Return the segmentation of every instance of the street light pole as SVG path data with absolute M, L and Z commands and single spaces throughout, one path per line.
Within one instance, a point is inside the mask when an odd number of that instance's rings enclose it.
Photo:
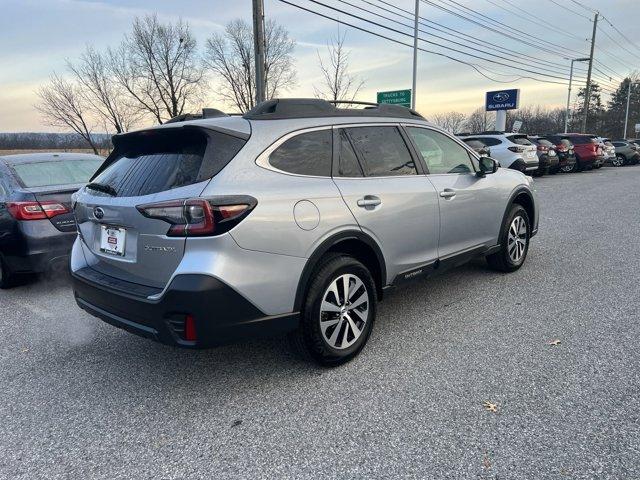
M 572 81 L 574 66 L 574 62 L 580 62 L 589 61 L 589 58 L 580 58 L 576 59 L 572 59 L 571 62 L 570 76 L 568 89 L 567 108 L 566 106 L 565 124 L 564 133 L 568 133 L 568 128 L 570 109 L 570 105 L 572 85 Z
M 415 110 L 416 104 L 417 71 L 418 42 L 419 15 L 420 0 L 416 0 L 415 3 L 414 37 L 413 65 L 412 93 L 411 91 L 411 108 Z

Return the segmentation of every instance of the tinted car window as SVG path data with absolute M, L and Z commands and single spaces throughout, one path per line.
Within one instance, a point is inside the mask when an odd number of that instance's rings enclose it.
M 482 141 L 475 139 L 465 139 L 464 142 L 472 148 L 477 149 L 482 149 L 486 147 L 486 146 Z
M 537 145 L 540 145 L 549 147 L 553 147 L 554 145 L 553 143 L 545 139 L 538 139 L 532 142 L 539 144 Z
M 483 137 L 481 140 L 485 145 L 490 147 L 499 145 L 502 143 L 499 139 L 487 137 Z
M 577 136 L 575 137 L 570 137 L 569 139 L 573 144 L 577 144 L 579 145 L 583 144 L 598 143 L 595 140 L 590 137 L 582 136 Z
M 512 143 L 520 145 L 532 145 L 532 143 L 524 136 L 510 136 L 508 137 L 507 137 Z
M 347 130 L 355 148 L 360 154 L 363 161 L 367 176 L 383 176 L 416 175 L 417 169 L 409 151 L 400 133 L 396 127 L 356 127 L 345 129 Z
M 613 145 L 616 147 L 624 147 L 626 144 L 622 142 L 613 142 Z
M 431 174 L 468 173 L 472 172 L 473 170 L 468 152 L 459 144 L 441 133 L 429 129 L 410 127 L 408 131 L 425 161 Z
M 340 146 L 338 165 L 338 175 L 342 177 L 362 177 L 363 173 L 352 145 L 345 130 L 340 130 L 339 138 Z
M 323 130 L 305 133 L 293 137 L 286 141 L 270 155 L 269 162 L 273 167 L 286 172 L 295 174 L 315 176 L 331 176 L 332 149 L 332 133 L 330 129 Z
M 108 162 L 92 181 L 113 187 L 119 197 L 130 197 L 148 195 L 189 185 L 209 179 L 231 160 L 245 144 L 244 140 L 226 134 L 211 131 L 207 135 L 200 131 L 179 129 L 174 131 L 168 129 L 152 134 L 133 135 L 121 140 L 122 145 L 117 144 L 115 152 L 108 158 Z
M 103 162 L 101 158 L 87 158 L 85 159 L 66 159 L 51 161 L 13 164 L 12 167 L 21 183 L 28 188 L 58 185 L 65 185 L 85 183 L 90 179 Z

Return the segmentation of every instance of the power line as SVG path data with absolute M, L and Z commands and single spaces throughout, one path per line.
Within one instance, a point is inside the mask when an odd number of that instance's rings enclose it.
M 591 18 L 586 15 L 580 13 L 568 7 L 561 4 L 554 0 L 548 0 L 552 3 L 560 7 L 561 8 L 566 10 L 574 14 L 586 19 L 591 22 L 592 20 Z
M 481 60 L 508 68 L 525 72 L 536 75 L 540 72 L 532 70 L 521 67 L 514 67 L 513 65 L 492 59 L 488 59 L 471 53 L 466 52 L 428 40 L 421 38 L 419 39 L 426 43 L 458 53 Z M 414 35 L 382 24 L 358 15 L 324 3 L 318 0 L 307 0 L 310 2 L 315 4 L 342 14 L 350 16 L 359 20 L 363 21 L 408 37 L 413 38 Z M 554 75 L 548 75 L 547 73 L 546 77 L 562 80 L 567 80 L 567 78 Z M 534 79 L 540 81 L 544 80 Z M 533 79 L 533 77 L 527 77 Z
M 475 15 L 485 19 L 492 22 L 498 26 L 502 28 L 506 27 L 512 30 L 521 34 L 529 36 L 533 36 L 532 34 L 508 25 L 493 18 L 468 7 L 460 3 L 455 0 L 436 0 L 441 2 L 446 1 L 464 9 L 471 12 Z M 546 40 L 538 39 L 539 41 L 547 44 L 553 47 L 558 48 L 562 50 L 571 51 L 579 55 L 583 53 L 572 49 L 569 49 L 565 46 L 560 45 Z
M 539 50 L 559 56 L 567 61 L 571 59 L 566 53 L 562 53 L 539 44 L 536 44 L 530 41 L 524 39 L 520 36 L 517 36 L 508 32 L 503 28 L 497 28 L 491 25 L 486 24 L 457 12 L 446 7 L 432 2 L 428 0 L 420 0 L 424 3 L 432 6 L 464 20 L 479 26 L 486 30 L 488 30 Z M 584 55 L 582 52 L 578 55 Z
M 501 0 L 502 2 L 515 8 L 515 11 L 509 8 L 500 5 L 494 2 L 494 0 L 484 0 L 487 2 L 499 8 L 501 8 L 517 17 L 525 20 L 528 22 L 533 23 L 548 29 L 553 26 L 554 32 L 580 41 L 586 41 L 586 39 L 577 36 L 571 33 L 565 31 L 560 27 L 554 25 L 547 21 L 542 22 L 536 19 L 533 13 L 524 10 L 510 1 L 511 0 Z M 523 15 L 522 13 L 528 14 L 529 17 Z
M 625 35 L 606 17 L 602 16 L 603 19 L 625 40 L 632 46 L 638 50 L 639 51 L 640 51 L 640 47 L 639 47 Z M 632 53 L 632 55 L 637 55 L 637 51 L 636 53 Z
M 365 8 L 353 4 L 346 0 L 342 0 L 342 3 L 361 10 L 365 12 L 393 23 L 398 24 L 407 28 L 413 29 L 413 26 L 374 12 Z M 457 42 L 438 35 L 427 32 L 419 28 L 418 31 L 425 34 L 454 44 L 467 49 L 487 55 L 493 55 L 493 52 L 489 52 L 476 48 L 470 47 L 463 43 Z M 512 58 L 512 62 L 529 67 L 536 68 L 543 73 L 547 72 L 553 74 L 551 75 L 547 75 L 553 78 L 566 79 L 566 77 L 554 76 L 557 72 L 556 70 L 546 67 L 542 67 L 526 62 Z M 446 46 L 433 42 L 431 43 L 442 48 L 451 48 Z M 490 62 L 491 60 L 482 57 L 476 57 Z M 466 52 L 458 52 L 460 53 L 467 54 Z
M 425 18 L 420 15 L 420 24 L 426 28 L 432 29 L 436 31 L 450 35 L 455 38 L 459 38 L 478 45 L 488 45 L 502 52 L 520 56 L 521 57 L 528 58 L 531 62 L 543 65 L 555 66 L 559 68 L 568 70 L 568 65 L 555 62 L 547 59 L 543 60 L 532 56 L 526 53 L 515 50 L 484 40 L 479 40 L 472 36 L 460 31 Z M 375 0 L 380 3 L 392 7 L 401 12 L 405 12 L 405 16 L 382 6 L 374 4 L 369 0 L 360 0 L 365 3 L 408 20 L 413 20 L 413 12 L 401 8 L 384 0 Z M 455 32 L 455 35 L 449 32 Z
M 294 3 L 288 0 L 278 0 L 281 2 L 294 7 L 324 18 L 353 28 L 360 31 L 379 37 L 397 44 L 413 48 L 413 45 L 409 44 L 388 36 L 367 29 L 362 27 L 311 9 Z M 458 63 L 464 64 L 471 67 L 484 77 L 492 81 L 500 83 L 513 83 L 513 81 L 504 81 L 492 78 L 481 71 L 480 68 L 487 69 L 476 64 L 464 61 L 446 54 L 426 49 L 418 46 L 418 50 L 435 55 L 447 58 Z M 568 85 L 568 83 L 552 81 L 553 80 L 542 80 L 537 78 L 526 76 L 519 76 L 518 79 L 530 79 L 538 82 L 563 85 Z M 365 22 L 380 26 L 374 22 L 364 20 Z M 394 29 L 382 26 L 382 28 L 394 31 Z M 309 0 L 315 3 L 320 3 L 313 0 Z M 333 10 L 338 9 L 327 7 Z M 353 17 L 355 15 L 346 14 Z M 397 32 L 406 35 L 402 32 Z M 413 35 L 408 35 L 412 37 Z

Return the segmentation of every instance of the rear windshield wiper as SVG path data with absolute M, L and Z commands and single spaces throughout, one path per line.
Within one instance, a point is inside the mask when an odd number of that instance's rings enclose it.
M 114 187 L 113 187 L 109 185 L 95 182 L 90 183 L 85 186 L 90 189 L 102 192 L 114 197 L 117 196 L 117 192 Z

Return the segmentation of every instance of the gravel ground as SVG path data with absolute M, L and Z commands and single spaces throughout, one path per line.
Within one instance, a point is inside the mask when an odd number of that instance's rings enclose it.
M 640 479 L 640 313 L 639 242 L 640 166 L 542 178 L 535 181 L 542 207 L 539 236 L 534 238 L 526 265 L 513 275 L 490 273 L 481 261 L 394 292 L 380 306 L 378 322 L 366 350 L 350 364 L 330 371 L 306 364 L 291 356 L 283 339 L 235 345 L 208 351 L 185 351 L 159 345 L 104 324 L 76 308 L 67 278 L 43 279 L 0 293 L 0 478 L 429 478 L 484 479 L 589 478 Z M 484 409 L 486 400 L 498 406 L 495 413 Z

